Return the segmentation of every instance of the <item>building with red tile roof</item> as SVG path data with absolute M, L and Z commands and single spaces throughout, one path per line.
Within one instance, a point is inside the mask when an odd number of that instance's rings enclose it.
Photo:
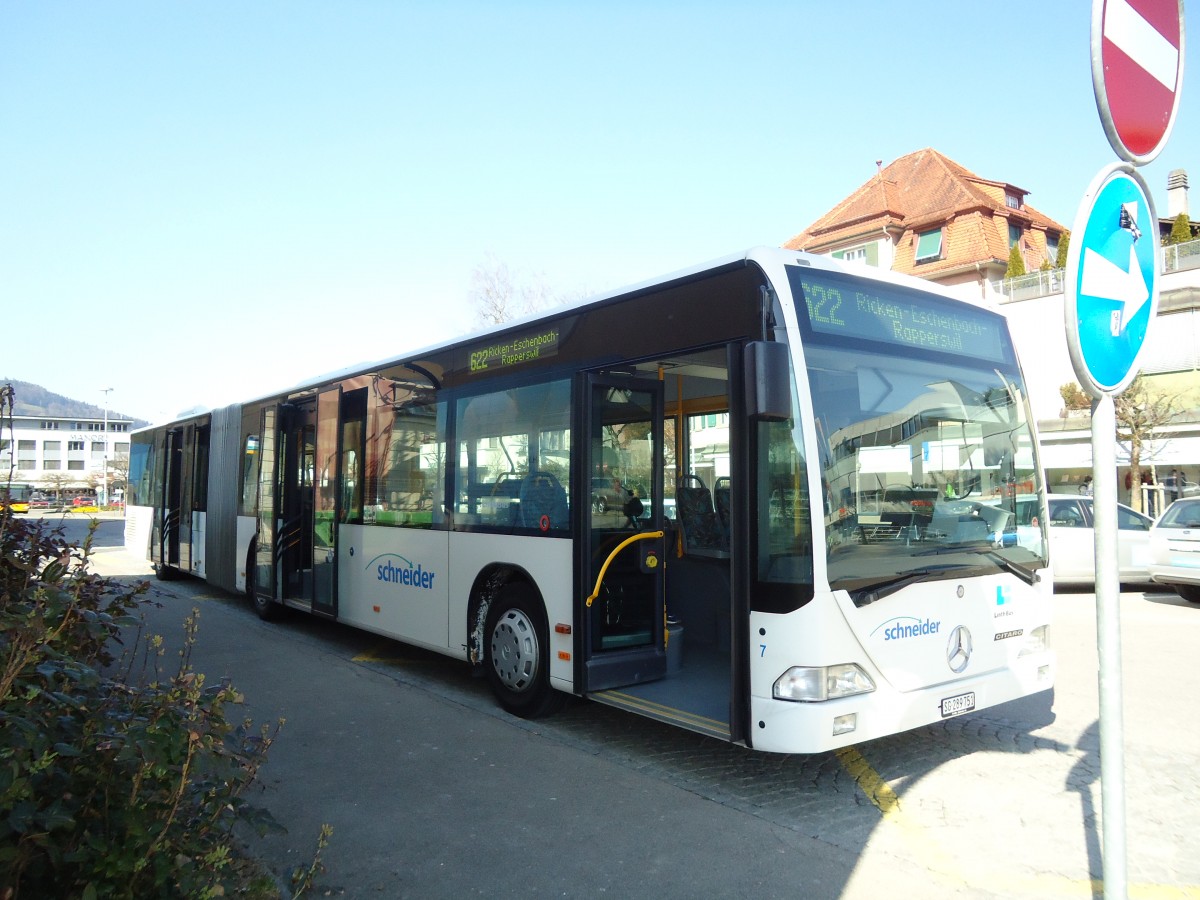
M 1027 271 L 1038 270 L 1045 260 L 1054 265 L 1059 243 L 1067 229 L 1024 202 L 1029 192 L 1006 182 L 984 179 L 935 150 L 928 148 L 901 157 L 885 167 L 878 161 L 875 175 L 783 247 L 872 264 L 947 285 L 979 284 L 980 296 L 986 296 L 988 283 L 1005 277 L 1012 245 L 1018 245 Z

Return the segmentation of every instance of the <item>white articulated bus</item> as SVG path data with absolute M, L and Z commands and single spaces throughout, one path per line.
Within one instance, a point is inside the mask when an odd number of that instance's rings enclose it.
M 483 666 L 502 707 L 527 718 L 550 713 L 567 694 L 579 695 L 765 751 L 814 752 L 880 737 L 1046 690 L 1053 684 L 1054 660 L 1048 645 L 1051 599 L 1042 478 L 1025 387 L 1005 318 L 990 309 L 953 299 L 926 283 L 786 250 L 761 249 L 442 345 L 306 382 L 289 390 L 133 434 L 126 542 L 153 562 L 159 577 L 189 574 L 247 596 L 264 619 L 290 606 Z

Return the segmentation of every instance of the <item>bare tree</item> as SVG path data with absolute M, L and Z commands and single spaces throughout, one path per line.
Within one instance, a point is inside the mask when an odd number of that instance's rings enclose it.
M 124 452 L 117 452 L 108 462 L 110 477 L 109 491 L 115 492 L 119 489 L 123 492 L 128 488 L 129 460 L 129 454 Z
M 544 274 L 538 273 L 524 280 L 505 263 L 488 254 L 483 261 L 475 266 L 472 272 L 472 285 L 468 296 L 476 310 L 477 319 L 483 325 L 498 324 L 518 318 L 563 302 L 574 295 L 558 295 L 547 285 Z
M 39 485 L 49 492 L 53 493 L 56 502 L 61 502 L 62 491 L 73 487 L 78 483 L 73 473 L 59 470 L 44 471 L 39 480 Z
M 1139 488 L 1142 477 L 1142 458 L 1146 443 L 1152 438 L 1155 430 L 1169 423 L 1183 407 L 1182 395 L 1161 389 L 1139 374 L 1124 392 L 1114 398 L 1118 440 L 1128 444 L 1130 460 L 1131 505 L 1135 510 L 1143 511 L 1142 492 Z

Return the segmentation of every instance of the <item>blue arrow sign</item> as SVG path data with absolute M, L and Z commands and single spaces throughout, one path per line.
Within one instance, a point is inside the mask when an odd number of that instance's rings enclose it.
M 1158 307 L 1159 238 L 1156 214 L 1145 182 L 1130 165 L 1118 162 L 1103 169 L 1094 180 L 1077 213 L 1068 260 L 1066 310 L 1067 341 L 1075 371 L 1082 385 L 1094 396 L 1120 393 L 1138 375 L 1140 356 Z

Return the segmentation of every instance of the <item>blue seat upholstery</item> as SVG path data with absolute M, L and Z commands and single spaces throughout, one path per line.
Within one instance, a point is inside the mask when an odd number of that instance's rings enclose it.
M 569 529 L 569 509 L 566 493 L 558 479 L 550 472 L 536 471 L 528 474 L 522 481 L 519 495 L 521 524 L 525 527 L 560 531 Z
M 726 541 L 730 533 L 731 501 L 731 479 L 727 476 L 720 476 L 715 481 L 713 491 L 713 498 L 719 525 L 723 531 Z
M 718 521 L 709 490 L 697 476 L 685 475 L 680 478 L 676 491 L 677 514 L 683 537 L 684 552 L 689 554 L 721 556 L 728 554 L 728 538 Z

